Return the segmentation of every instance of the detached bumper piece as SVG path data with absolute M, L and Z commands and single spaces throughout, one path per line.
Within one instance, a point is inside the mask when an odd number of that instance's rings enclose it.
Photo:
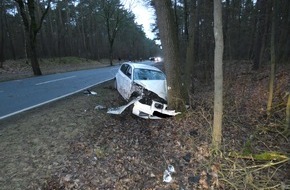
M 181 113 L 182 112 L 175 112 L 175 110 L 167 110 L 167 104 L 165 104 L 152 100 L 152 101 L 151 105 L 144 104 L 139 101 L 140 100 L 143 98 L 140 96 L 135 99 L 134 99 L 127 104 L 123 106 L 116 108 L 112 108 L 108 109 L 107 113 L 111 114 L 115 114 L 119 115 L 120 114 L 127 108 L 131 105 L 134 104 L 133 108 L 132 113 L 137 116 L 146 119 L 159 119 L 171 117 L 177 115 Z
M 167 110 L 167 105 L 165 104 L 163 104 L 153 100 L 151 105 L 149 105 L 143 104 L 138 101 L 135 102 L 134 105 L 132 112 L 133 114 L 145 119 L 160 119 L 174 116 L 180 114 L 180 112 L 175 112 L 175 110 Z

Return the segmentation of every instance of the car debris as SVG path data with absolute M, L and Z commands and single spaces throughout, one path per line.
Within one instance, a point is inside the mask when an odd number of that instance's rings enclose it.
M 141 99 L 141 97 L 137 97 L 137 98 L 133 100 L 127 104 L 123 106 L 115 108 L 109 108 L 107 112 L 107 113 L 114 114 L 120 114 L 128 107 L 136 102 Z
M 97 93 L 88 89 L 86 90 L 82 93 L 89 95 L 97 95 Z
M 163 182 L 170 183 L 172 181 L 172 177 L 171 174 L 176 172 L 175 171 L 175 170 L 173 166 L 171 165 L 169 165 L 167 169 L 166 168 L 163 174 Z
M 125 100 L 130 101 L 129 103 L 123 106 L 116 108 L 110 108 L 107 113 L 114 114 L 120 114 L 128 107 L 133 104 L 132 112 L 133 114 L 145 119 L 159 119 L 174 116 L 181 113 L 174 110 L 167 110 L 167 87 L 166 76 L 162 71 L 155 67 L 138 63 L 127 63 L 122 64 L 116 75 L 115 80 L 115 87 L 120 94 Z
M 101 105 L 97 105 L 96 107 L 95 105 L 95 110 L 101 110 L 107 108 L 105 106 Z

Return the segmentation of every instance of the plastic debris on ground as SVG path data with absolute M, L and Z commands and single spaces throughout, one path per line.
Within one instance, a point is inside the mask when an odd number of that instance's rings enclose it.
M 88 89 L 86 90 L 82 93 L 89 95 L 97 95 L 97 93 Z
M 169 165 L 167 169 L 164 171 L 163 178 L 163 182 L 170 183 L 172 180 L 173 179 L 171 175 L 173 173 L 175 173 L 175 170 L 173 166 L 171 165 Z
M 94 108 L 97 110 L 107 109 L 106 108 L 106 107 L 102 105 L 98 105 Z

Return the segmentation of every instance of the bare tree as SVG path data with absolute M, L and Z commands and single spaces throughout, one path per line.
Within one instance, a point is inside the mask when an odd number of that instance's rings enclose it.
M 157 21 L 160 34 L 161 41 L 164 54 L 165 67 L 165 71 L 167 75 L 168 89 L 168 104 L 170 108 L 183 110 L 185 106 L 184 97 L 183 99 L 182 94 L 181 69 L 179 62 L 180 58 L 179 53 L 179 47 L 176 23 L 174 17 L 174 13 L 172 9 L 172 4 L 170 0 L 152 0 L 156 11 L 157 17 Z
M 39 31 L 43 22 L 44 18 L 48 11 L 50 7 L 50 4 L 51 0 L 48 0 L 46 9 L 45 9 L 40 18 L 38 22 L 37 23 L 37 18 L 35 5 L 35 1 L 33 0 L 28 0 L 27 2 L 22 0 L 15 0 L 18 4 L 20 13 L 22 18 L 25 30 L 26 35 L 26 39 L 29 43 L 26 47 L 28 53 L 29 53 L 31 61 L 31 64 L 34 75 L 42 75 L 39 65 L 38 60 L 36 48 L 37 43 L 36 42 L 36 38 Z
M 220 148 L 222 136 L 222 128 L 223 106 L 223 51 L 224 47 L 223 40 L 222 19 L 222 7 L 221 0 L 214 0 L 214 30 L 215 44 L 214 65 L 214 83 L 215 81 L 214 88 L 214 118 L 213 125 L 212 144 L 214 148 L 214 149 L 218 150 Z
M 109 44 L 109 49 L 110 65 L 113 65 L 112 61 L 113 59 L 113 48 L 117 33 L 118 33 L 126 17 L 125 16 L 125 12 L 122 8 L 123 5 L 120 4 L 119 0 L 114 0 L 110 1 L 106 0 L 102 0 L 100 4 L 100 7 L 101 15 L 104 19 L 107 31 L 107 33 Z

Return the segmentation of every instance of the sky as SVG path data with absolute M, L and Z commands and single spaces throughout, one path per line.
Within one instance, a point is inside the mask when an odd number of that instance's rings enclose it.
M 135 22 L 139 24 L 139 25 L 143 25 L 143 28 L 146 35 L 149 39 L 154 39 L 155 35 L 150 31 L 152 30 L 150 25 L 154 23 L 154 17 L 155 19 L 154 12 L 154 11 L 152 7 L 147 7 L 145 2 L 143 1 L 145 0 L 121 0 L 121 1 L 124 5 L 126 9 L 130 10 L 134 13 L 136 18 Z

